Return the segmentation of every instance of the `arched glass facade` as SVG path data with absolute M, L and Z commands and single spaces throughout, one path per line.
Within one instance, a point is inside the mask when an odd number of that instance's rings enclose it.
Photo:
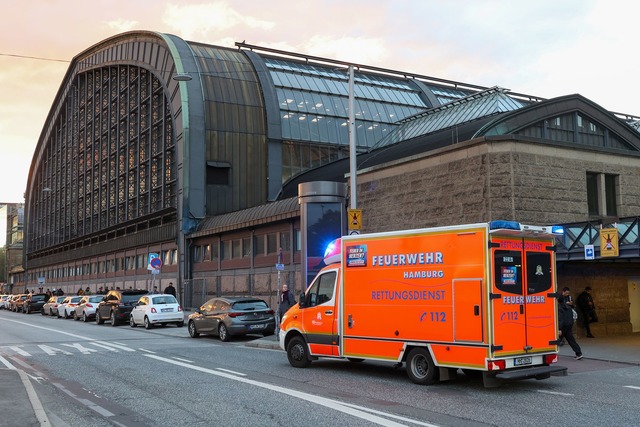
M 177 179 L 172 118 L 163 86 L 157 77 L 144 68 L 125 65 L 93 69 L 76 75 L 64 100 L 34 178 L 35 187 L 43 190 L 32 194 L 29 236 L 30 248 L 36 251 L 99 232 L 162 210 L 176 207 Z

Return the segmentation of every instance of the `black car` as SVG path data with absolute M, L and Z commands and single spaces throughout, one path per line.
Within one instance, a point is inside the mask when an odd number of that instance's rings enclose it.
M 29 314 L 33 312 L 41 312 L 45 303 L 46 303 L 48 299 L 48 295 L 44 293 L 39 294 L 29 294 L 25 300 L 22 306 L 22 313 Z
M 96 324 L 103 324 L 105 320 L 110 320 L 112 326 L 117 326 L 121 321 L 128 322 L 133 306 L 138 300 L 140 296 L 149 293 L 145 290 L 111 290 L 105 295 L 103 299 L 98 305 L 96 311 Z

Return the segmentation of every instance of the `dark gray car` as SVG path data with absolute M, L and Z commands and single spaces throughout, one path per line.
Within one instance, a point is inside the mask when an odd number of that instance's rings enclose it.
M 270 309 L 267 303 L 263 300 L 251 297 L 218 297 L 208 301 L 188 317 L 188 330 L 191 337 L 195 338 L 202 334 L 209 334 L 218 336 L 221 341 L 229 341 L 233 335 L 260 334 L 266 336 L 274 334 L 275 326 L 274 311 Z

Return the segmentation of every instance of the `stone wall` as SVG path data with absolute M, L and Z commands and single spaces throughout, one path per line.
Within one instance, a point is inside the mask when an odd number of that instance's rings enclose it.
M 362 209 L 363 233 L 501 220 L 513 220 L 532 225 L 547 225 L 588 221 L 588 216 L 586 173 L 591 172 L 619 175 L 617 189 L 618 217 L 639 215 L 640 209 L 640 159 L 624 156 L 546 144 L 494 138 L 496 139 L 469 141 L 406 159 L 360 171 L 358 175 L 358 208 Z M 575 297 L 588 285 L 593 288 L 593 295 L 599 305 L 600 321 L 592 327 L 594 334 L 615 335 L 631 333 L 631 328 L 627 290 L 627 279 L 635 273 L 620 268 L 621 264 L 603 267 L 600 262 L 589 264 L 590 269 L 585 269 L 585 262 L 570 270 L 558 269 L 559 286 L 571 286 Z

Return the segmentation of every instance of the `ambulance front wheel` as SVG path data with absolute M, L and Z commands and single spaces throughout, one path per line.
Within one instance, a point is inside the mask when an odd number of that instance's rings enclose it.
M 418 347 L 411 350 L 407 356 L 406 365 L 407 374 L 412 382 L 423 385 L 431 385 L 438 381 L 438 371 L 427 349 L 422 347 Z
M 297 368 L 305 368 L 309 366 L 311 362 L 309 357 L 308 348 L 303 338 L 298 335 L 290 340 L 287 346 L 287 356 L 289 361 L 291 365 Z

